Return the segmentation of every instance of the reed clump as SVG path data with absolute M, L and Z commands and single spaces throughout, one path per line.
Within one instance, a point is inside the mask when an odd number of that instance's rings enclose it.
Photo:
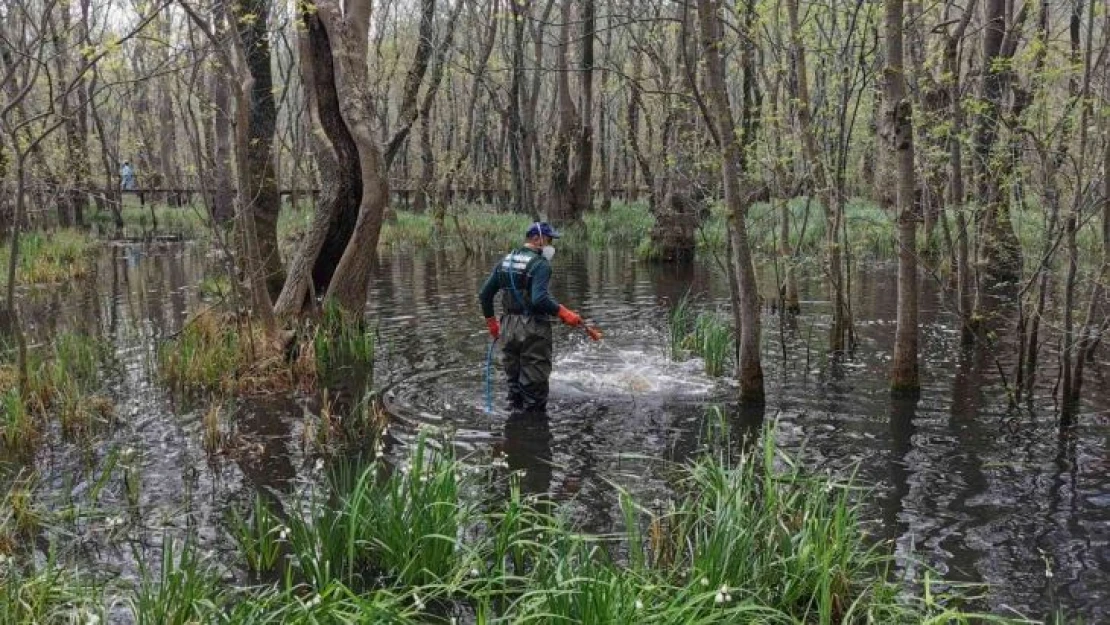
M 674 360 L 682 360 L 691 354 L 703 359 L 706 374 L 712 377 L 719 377 L 725 373 L 726 367 L 735 351 L 735 340 L 730 322 L 719 313 L 708 311 L 696 312 L 688 292 L 669 309 L 667 320 L 670 356 Z
M 89 260 L 96 247 L 96 241 L 87 233 L 74 229 L 61 229 L 47 232 L 29 232 L 21 235 L 19 255 L 16 270 L 17 284 L 37 284 L 60 283 L 82 278 L 88 274 L 90 266 Z M 10 260 L 10 246 L 0 246 L 0 284 L 7 284 L 7 270 Z
M 161 379 L 176 392 L 186 395 L 205 394 L 223 396 L 281 391 L 293 389 L 297 383 L 282 339 L 267 336 L 262 327 L 241 316 L 220 313 L 207 308 L 190 318 L 176 337 L 161 344 L 157 352 L 158 373 Z
M 352 319 L 329 302 L 317 321 L 269 338 L 260 325 L 243 316 L 221 313 L 212 308 L 205 309 L 188 320 L 178 335 L 159 346 L 157 354 L 158 369 L 161 380 L 176 392 L 186 395 L 209 395 L 219 397 L 293 391 L 311 392 L 326 384 L 350 377 L 366 383 L 372 380 L 375 345 L 375 333 L 363 319 Z
M 34 452 L 47 430 L 52 418 L 57 418 L 63 436 L 78 438 L 94 432 L 97 428 L 110 422 L 114 414 L 114 402 L 105 391 L 104 370 L 108 365 L 110 355 L 108 347 L 99 339 L 84 334 L 65 332 L 54 337 L 50 344 L 35 346 L 28 350 L 26 366 L 26 382 L 21 392 L 15 355 L 12 350 L 5 350 L 0 359 L 0 441 L 6 449 L 25 456 Z
M 277 581 L 264 593 L 265 601 L 281 604 L 281 595 L 309 596 L 317 617 L 345 608 L 348 593 L 381 599 L 379 617 L 387 622 L 438 621 L 455 606 L 485 622 L 664 623 L 806 622 L 823 623 L 875 622 L 892 623 L 1005 621 L 1000 618 L 959 612 L 956 598 L 927 591 L 923 597 L 910 596 L 884 575 L 892 560 L 888 550 L 866 542 L 853 484 L 809 475 L 776 447 L 772 429 L 763 430 L 762 442 L 736 460 L 711 455 L 681 467 L 674 500 L 649 509 L 627 492 L 619 493 L 625 529 L 605 537 L 584 533 L 560 515 L 555 504 L 522 495 L 517 474 L 508 476 L 509 496 L 498 501 L 474 501 L 470 493 L 481 492 L 487 470 L 472 471 L 451 455 L 449 447 L 420 439 L 399 469 L 375 461 L 364 467 L 336 470 L 327 495 L 293 507 L 294 512 L 282 520 L 256 499 L 250 518 L 236 521 L 233 532 L 245 563 L 254 572 L 265 568 Z

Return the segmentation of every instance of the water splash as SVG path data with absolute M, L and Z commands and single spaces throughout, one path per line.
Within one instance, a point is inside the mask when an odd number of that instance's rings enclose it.
M 638 396 L 656 396 L 660 398 L 704 398 L 719 389 L 719 385 L 704 374 L 704 366 L 700 359 L 677 362 L 671 360 L 662 348 L 644 347 L 638 348 L 580 344 L 556 357 L 551 377 L 552 395 L 605 397 L 634 395 Z

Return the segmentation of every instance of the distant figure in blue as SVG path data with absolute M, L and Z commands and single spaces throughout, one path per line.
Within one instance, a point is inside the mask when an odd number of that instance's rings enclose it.
M 136 190 L 136 180 L 134 171 L 129 161 L 124 161 L 121 167 L 120 174 L 121 175 L 122 189 L 127 190 Z

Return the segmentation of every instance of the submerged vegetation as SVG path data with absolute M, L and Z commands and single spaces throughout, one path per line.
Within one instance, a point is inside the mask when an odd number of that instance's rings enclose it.
M 398 467 L 382 461 L 334 467 L 322 490 L 278 513 L 259 496 L 243 516 L 232 512 L 226 527 L 238 549 L 239 564 L 254 580 L 248 587 L 219 583 L 220 573 L 190 539 L 164 538 L 160 564 L 144 567 L 136 584 L 100 579 L 90 571 L 54 558 L 35 564 L 7 556 L 0 560 L 0 622 L 41 622 L 78 613 L 106 618 L 106 605 L 122 606 L 136 622 L 310 623 L 331 622 L 447 623 L 466 613 L 477 622 L 660 623 L 810 622 L 957 623 L 1005 620 L 960 612 L 957 598 L 934 593 L 927 582 L 922 596 L 908 596 L 884 575 L 892 560 L 884 547 L 867 544 L 850 483 L 809 475 L 777 448 L 772 429 L 766 429 L 759 444 L 738 458 L 711 455 L 679 468 L 675 499 L 652 507 L 619 492 L 625 529 L 605 536 L 584 533 L 567 520 L 551 502 L 521 493 L 519 475 L 491 466 L 473 466 L 452 457 L 450 444 L 434 445 L 422 438 Z M 495 493 L 507 487 L 509 496 L 484 500 L 492 485 Z

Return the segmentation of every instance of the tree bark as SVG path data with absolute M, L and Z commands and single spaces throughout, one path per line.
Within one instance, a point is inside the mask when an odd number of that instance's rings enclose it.
M 511 61 L 511 80 L 508 93 L 508 102 L 506 110 L 507 124 L 509 134 L 510 162 L 512 176 L 513 202 L 515 212 L 532 215 L 538 220 L 539 216 L 532 191 L 532 169 L 531 146 L 527 138 L 527 129 L 524 118 L 525 101 L 524 86 L 524 45 L 525 21 L 529 19 L 526 3 L 510 0 L 510 4 L 513 26 Z
M 580 68 L 580 81 L 581 109 L 579 119 L 580 126 L 574 152 L 573 166 L 570 178 L 570 194 L 569 217 L 571 221 L 579 221 L 585 212 L 592 208 L 593 132 L 595 40 L 596 34 L 596 0 L 580 0 L 582 26 Z
M 574 0 L 562 0 L 562 8 L 559 40 L 556 56 L 555 78 L 557 93 L 557 127 L 551 141 L 550 176 L 548 188 L 545 199 L 545 215 L 547 219 L 556 222 L 569 222 L 575 219 L 571 186 L 570 158 L 575 129 L 581 122 L 570 89 L 568 56 L 569 52 L 571 9 Z
M 676 6 L 677 20 L 681 25 L 678 31 L 678 41 L 674 51 L 675 72 L 681 72 L 684 97 L 669 96 L 668 117 L 663 125 L 665 152 L 661 175 L 664 180 L 654 182 L 662 188 L 657 191 L 653 190 L 653 195 L 661 193 L 662 199 L 654 205 L 655 222 L 650 233 L 654 260 L 668 262 L 687 262 L 693 260 L 696 250 L 696 230 L 705 207 L 703 168 L 698 162 L 697 146 L 706 139 L 697 127 L 697 112 L 700 99 L 696 78 L 697 43 L 694 26 L 694 17 L 691 7 L 684 3 Z M 661 71 L 664 75 L 663 84 L 670 83 L 669 71 Z M 659 62 L 662 70 L 665 63 Z
M 432 28 L 436 4 L 436 0 L 421 0 L 421 16 L 417 46 L 413 61 L 408 72 L 403 90 L 397 127 L 385 150 L 385 169 L 389 169 L 407 139 L 413 125 L 420 113 L 418 106 L 419 90 L 428 67 L 433 48 L 432 39 Z M 453 29 L 453 22 L 449 28 Z
M 233 164 L 231 153 L 230 93 L 227 80 L 232 69 L 224 67 L 218 55 L 213 61 L 215 65 L 209 75 L 212 98 L 211 145 L 213 198 L 212 203 L 212 219 L 217 224 L 226 225 L 234 218 L 233 195 L 231 175 Z M 212 9 L 214 32 L 220 37 L 225 36 L 228 28 L 226 19 L 227 15 L 223 0 L 214 0 Z
M 247 67 L 253 78 L 250 107 L 248 158 L 248 179 L 238 181 L 247 186 L 250 200 L 250 212 L 267 289 L 272 298 L 277 298 L 281 292 L 285 277 L 277 241 L 277 227 L 280 205 L 272 147 L 276 128 L 277 112 L 274 99 L 269 34 L 269 16 L 270 4 L 268 0 L 242 0 L 235 15 L 246 58 Z
M 374 135 L 374 113 L 368 86 L 369 80 L 366 63 L 371 0 L 355 0 L 347 5 L 345 11 L 341 9 L 338 0 L 323 0 L 317 3 L 317 11 L 333 45 L 334 82 L 342 119 L 356 145 L 362 190 L 356 223 L 325 296 L 349 312 L 361 314 L 365 307 L 370 272 L 374 258 L 383 217 L 389 194 L 383 159 Z
M 738 369 L 741 401 L 747 403 L 762 403 L 765 397 L 760 352 L 761 323 L 758 291 L 746 227 L 748 204 L 741 187 L 741 181 L 746 179 L 746 165 L 745 148 L 754 138 L 742 130 L 744 137 L 738 137 L 729 98 L 722 55 L 722 29 L 718 13 L 720 9 L 719 0 L 698 0 L 697 4 L 701 33 L 702 49 L 706 70 L 706 82 L 711 120 L 716 129 L 720 144 L 725 201 L 729 211 L 730 238 L 733 247 L 730 262 L 734 265 L 739 289 L 739 309 L 740 327 L 736 328 L 739 345 Z M 745 9 L 750 13 L 754 8 L 749 0 Z M 752 70 L 750 62 L 745 62 L 745 73 Z
M 885 0 L 886 67 L 884 71 L 885 111 L 885 131 L 888 148 L 886 153 L 895 159 L 898 184 L 896 198 L 897 223 L 899 251 L 898 255 L 897 322 L 891 377 L 891 392 L 914 394 L 920 390 L 918 370 L 918 312 L 916 228 L 914 156 L 912 106 L 906 92 L 903 43 L 903 0 Z

